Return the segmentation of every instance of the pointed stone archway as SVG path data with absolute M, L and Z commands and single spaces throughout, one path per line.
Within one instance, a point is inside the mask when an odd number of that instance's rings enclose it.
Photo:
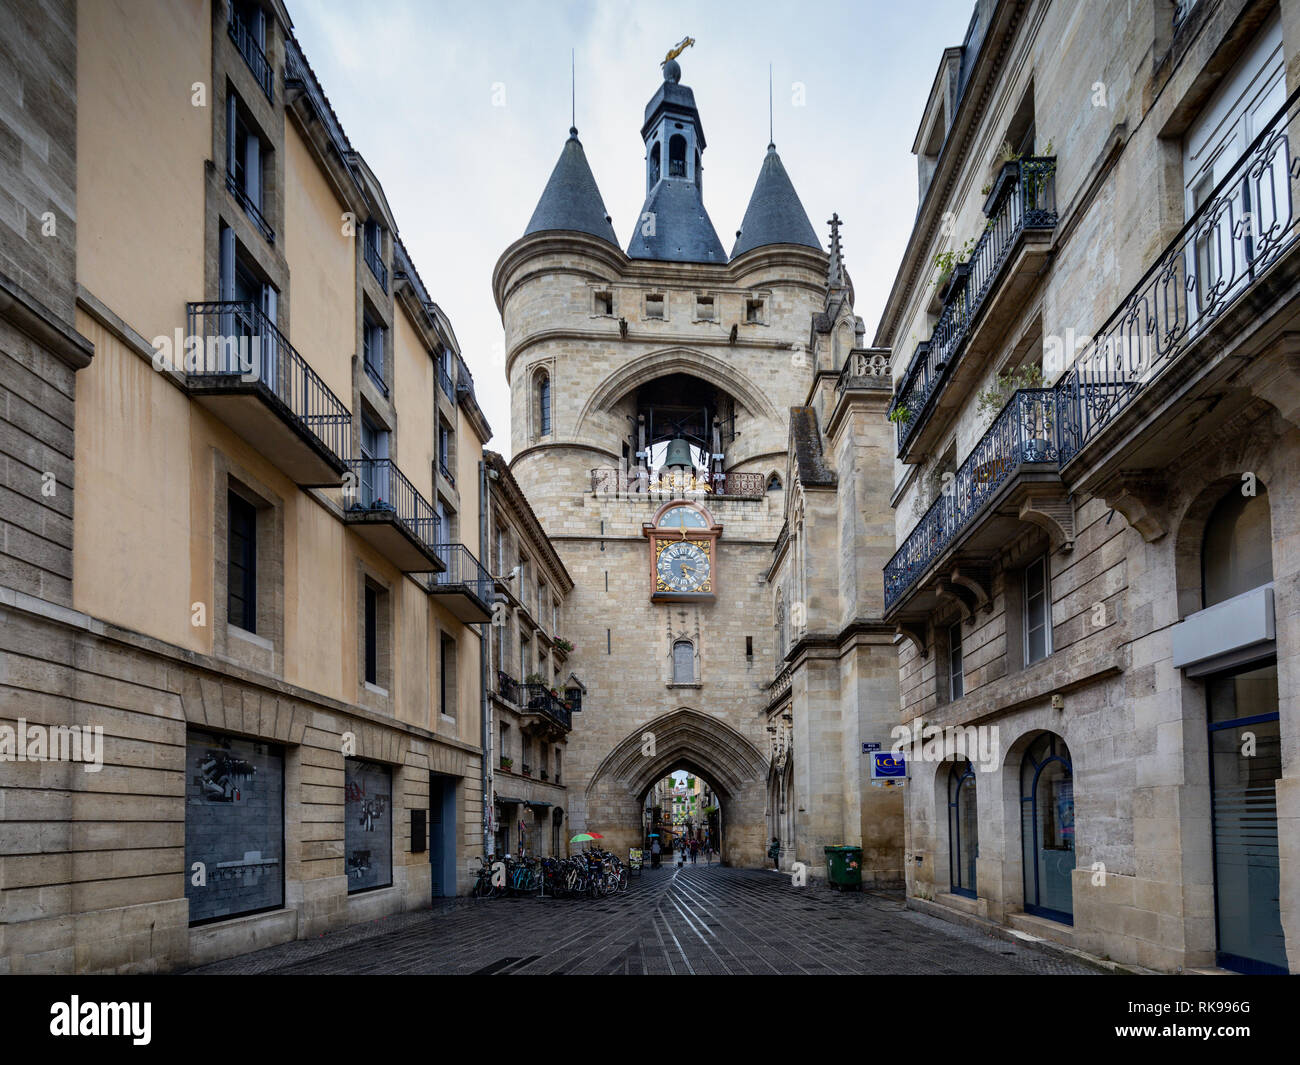
M 764 861 L 766 785 L 770 762 L 750 740 L 722 720 L 688 707 L 681 707 L 642 725 L 619 742 L 600 763 L 586 789 L 586 829 L 602 832 L 607 848 L 621 854 L 641 844 L 644 811 L 641 802 L 655 782 L 676 769 L 688 769 L 710 782 L 718 798 L 723 826 L 722 860 L 730 864 L 757 867 Z

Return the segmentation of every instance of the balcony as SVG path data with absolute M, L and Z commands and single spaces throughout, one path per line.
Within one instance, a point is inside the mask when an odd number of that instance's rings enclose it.
M 1053 389 L 1029 389 L 1016 391 L 884 569 L 885 618 L 893 620 L 904 614 L 924 616 L 931 611 L 940 595 L 952 595 L 969 607 L 988 601 L 988 586 L 971 577 L 1029 522 L 1063 530 L 1063 539 L 1072 538 L 1072 521 L 1067 515 L 1060 475 L 1058 393 Z
M 891 369 L 887 351 L 853 351 L 845 361 L 836 385 L 837 392 L 858 388 L 887 389 L 892 386 Z
M 439 364 L 438 369 L 438 379 L 440 387 L 443 392 L 454 404 L 456 400 L 455 386 L 452 377 L 445 367 Z
M 496 691 L 501 698 L 509 702 L 517 704 L 520 702 L 520 683 L 508 674 L 499 670 L 497 674 L 497 682 Z
M 453 475 L 445 459 L 440 456 L 438 464 L 439 473 L 447 481 L 450 486 L 454 488 L 456 483 Z
M 363 256 L 370 270 L 384 292 L 388 292 L 388 273 L 379 248 L 367 240 L 364 244 Z
M 593 495 L 610 494 L 620 497 L 635 496 L 665 500 L 683 495 L 710 495 L 735 499 L 757 500 L 764 498 L 766 491 L 766 475 L 759 473 L 729 473 L 721 474 L 701 473 L 681 475 L 663 473 L 661 481 L 655 482 L 637 470 L 629 470 L 616 467 L 597 467 L 590 470 Z
M 440 544 L 435 548 L 447 568 L 433 577 L 428 585 L 428 592 L 465 624 L 477 624 L 491 620 L 494 595 L 492 577 L 464 544 Z
M 336 486 L 344 482 L 351 429 L 351 413 L 253 302 L 220 301 L 187 304 L 188 333 L 199 350 L 186 356 L 187 391 L 194 399 L 301 486 Z
M 1018 311 L 1046 259 L 1057 220 L 1054 157 L 1031 157 L 1005 164 L 984 207 L 989 221 L 968 260 L 956 266 L 930 339 L 918 344 L 888 411 L 896 425 L 898 458 L 910 463 L 932 449 L 948 420 L 976 384 L 984 368 L 972 354 L 991 346 L 985 338 L 998 335 Z
M 262 89 L 268 100 L 273 102 L 273 68 L 268 58 L 259 45 L 243 18 L 233 12 L 228 21 L 228 31 L 229 35 Z
M 1062 462 L 1074 482 L 1120 447 L 1124 466 L 1155 469 L 1185 448 L 1193 434 L 1203 436 L 1233 416 L 1251 390 L 1227 384 L 1227 378 L 1243 374 L 1253 356 L 1272 337 L 1300 327 L 1297 278 L 1300 274 L 1300 166 L 1291 140 L 1300 117 L 1300 93 L 1297 89 L 1247 149 L 1093 337 L 1056 387 L 1063 393 Z M 1185 398 L 1213 399 L 1207 407 L 1187 411 Z
M 354 479 L 345 489 L 345 521 L 364 539 L 400 570 L 411 573 L 440 573 L 447 569 L 438 548 L 440 521 L 434 509 L 392 462 L 385 458 L 361 458 L 349 462 Z
M 275 245 L 275 232 L 259 208 L 241 186 L 234 173 L 228 171 L 226 181 L 227 189 L 235 199 L 269 244 Z
M 562 699 L 555 696 L 547 686 L 540 684 L 519 684 L 517 704 L 522 713 L 540 713 L 566 730 L 572 729 L 571 709 Z

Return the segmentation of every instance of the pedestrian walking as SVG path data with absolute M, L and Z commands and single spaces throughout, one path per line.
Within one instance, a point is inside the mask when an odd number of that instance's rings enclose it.
M 699 848 L 699 844 L 698 840 L 692 840 L 690 844 L 691 860 L 691 864 L 696 864 L 698 858 Z
M 660 865 L 661 849 L 657 838 L 653 840 L 651 848 L 652 860 L 652 867 L 657 869 Z
M 774 865 L 774 869 L 779 870 L 780 841 L 777 837 L 773 837 L 767 852 L 768 856 L 773 860 Z

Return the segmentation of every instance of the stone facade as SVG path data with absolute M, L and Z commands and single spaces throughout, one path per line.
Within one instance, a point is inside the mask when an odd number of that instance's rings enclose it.
M 423 287 L 374 176 L 346 139 L 277 2 L 234 8 L 216 3 L 124 13 L 94 4 L 0 5 L 6 40 L 0 118 L 15 149 L 0 152 L 5 228 L 0 247 L 0 804 L 0 971 L 85 973 L 167 971 L 419 907 L 470 890 L 487 829 L 482 724 L 491 582 L 479 566 L 483 443 L 491 436 L 449 323 Z M 218 347 L 197 361 L 166 357 L 174 335 L 243 339 L 258 358 L 233 375 Z M 217 99 L 174 92 L 210 59 Z M 142 143 L 170 146 L 158 165 L 141 170 Z M 364 441 L 374 462 L 356 465 Z
M 932 95 L 918 140 L 923 202 L 875 343 L 893 352 L 897 446 L 894 498 L 898 552 L 886 570 L 886 617 L 900 633 L 900 724 L 965 729 L 993 742 L 980 755 L 936 743 L 933 757 L 914 757 L 905 795 L 909 894 L 1116 960 L 1161 971 L 1296 968 L 1300 947 L 1295 866 L 1296 690 L 1295 371 L 1297 174 L 1280 180 L 1268 238 L 1237 257 L 1217 292 L 1204 247 L 1219 237 L 1211 209 L 1238 210 L 1248 145 L 1266 129 L 1294 132 L 1294 118 L 1273 119 L 1296 86 L 1300 9 L 1292 2 L 1139 3 L 1094 20 L 1069 5 L 980 1 L 975 37 L 953 56 L 955 91 Z M 1207 573 L 1232 565 L 1240 549 L 1206 537 L 1217 507 L 1266 493 L 1272 543 L 1263 578 L 1245 581 L 1246 605 L 1271 581 L 1270 637 L 1248 649 L 1192 661 L 1178 651 L 1181 633 L 1214 627 Z M 1277 699 L 1252 696 L 1263 746 L 1256 762 L 1218 745 L 1222 684 L 1263 683 L 1275 667 Z M 1237 837 L 1227 777 L 1245 773 L 1261 830 L 1277 839 L 1251 850 L 1251 891 L 1235 879 L 1235 856 L 1257 846 Z M 1248 128 L 1201 185 L 1196 154 L 1221 113 Z M 1236 86 L 1250 78 L 1262 102 L 1243 119 Z M 948 290 L 943 251 L 971 260 Z M 1024 209 L 1021 229 L 1004 227 L 1008 202 Z M 1157 288 L 1170 283 L 1186 296 L 1159 304 Z M 998 191 L 1011 154 L 1014 192 Z M 1006 249 L 990 274 L 988 250 Z M 1049 804 L 1037 780 L 1053 780 Z M 964 755 L 975 771 L 962 785 Z M 1243 255 L 1259 256 L 1243 275 Z

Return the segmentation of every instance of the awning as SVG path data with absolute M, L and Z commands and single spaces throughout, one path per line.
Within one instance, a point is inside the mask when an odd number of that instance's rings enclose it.
M 547 808 L 552 806 L 552 802 L 544 801 L 526 800 L 526 805 L 533 807 Z
M 498 795 L 493 799 L 496 803 L 504 805 L 517 805 L 522 803 L 526 800 L 519 798 Z

